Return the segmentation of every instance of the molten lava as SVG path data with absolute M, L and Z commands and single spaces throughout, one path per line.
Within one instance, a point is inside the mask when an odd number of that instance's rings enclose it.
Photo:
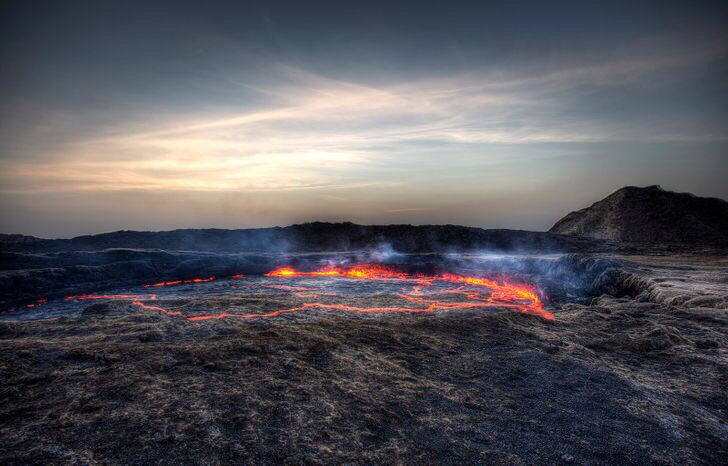
M 46 299 L 38 299 L 34 301 L 34 302 L 26 304 L 25 307 L 28 308 L 32 308 L 48 302 L 48 300 Z
M 314 271 L 306 272 L 298 271 L 290 267 L 285 267 L 274 270 L 264 275 L 270 277 L 337 277 L 380 280 L 404 280 L 412 277 L 404 273 L 398 272 L 385 266 L 376 264 L 360 264 L 349 268 L 327 267 Z
M 507 308 L 523 313 L 533 314 L 549 320 L 554 318 L 552 313 L 545 311 L 538 290 L 531 285 L 514 283 L 507 281 L 448 273 L 432 275 L 410 274 L 377 264 L 361 264 L 349 267 L 327 267 L 312 271 L 300 271 L 288 266 L 268 272 L 265 276 L 280 279 L 311 278 L 336 278 L 356 280 L 392 281 L 402 282 L 402 291 L 393 295 L 402 300 L 403 306 L 361 307 L 338 303 L 328 303 L 316 301 L 305 302 L 293 307 L 265 312 L 241 313 L 221 312 L 213 314 L 189 316 L 180 311 L 149 304 L 143 301 L 157 301 L 157 294 L 86 294 L 67 296 L 64 300 L 124 300 L 141 309 L 155 311 L 193 321 L 230 318 L 250 319 L 271 317 L 314 309 L 331 310 L 369 314 L 378 313 L 431 313 L 439 310 Z M 291 292 L 298 299 L 319 299 L 325 297 L 339 297 L 337 293 L 319 291 L 316 287 L 288 284 L 274 284 L 263 287 Z M 214 281 L 214 277 L 155 283 L 144 287 L 161 287 L 187 283 L 203 283 Z M 46 299 L 39 299 L 25 306 L 32 307 L 47 303 Z M 233 275 L 232 279 L 243 279 L 245 275 Z M 443 287 L 445 283 L 453 286 Z
M 213 276 L 206 278 L 197 278 L 182 280 L 168 281 L 156 283 L 152 284 L 144 285 L 144 288 L 157 287 L 161 287 L 178 285 L 182 284 L 199 283 L 204 283 L 213 281 L 217 278 Z M 232 278 L 242 278 L 245 276 L 235 276 Z
M 410 302 L 427 306 L 423 308 L 392 307 L 380 308 L 364 308 L 340 305 L 316 303 L 304 303 L 303 308 L 319 307 L 359 312 L 405 312 L 409 313 L 420 312 L 431 312 L 441 309 L 472 309 L 492 307 L 500 307 L 511 308 L 524 313 L 535 314 L 547 319 L 553 319 L 553 314 L 544 310 L 543 305 L 536 289 L 532 286 L 524 284 L 516 284 L 505 281 L 500 282 L 486 278 L 446 274 L 428 276 L 424 275 L 411 275 L 379 264 L 360 264 L 348 268 L 328 267 L 314 271 L 299 271 L 291 267 L 285 267 L 274 270 L 265 275 L 269 277 L 293 278 L 298 277 L 336 277 L 371 280 L 415 280 L 417 284 L 408 292 L 404 290 L 398 296 Z M 453 302 L 421 297 L 425 288 L 433 287 L 436 282 L 448 282 L 462 286 L 438 292 L 460 294 L 471 300 L 467 302 Z M 474 289 L 465 290 L 466 285 Z

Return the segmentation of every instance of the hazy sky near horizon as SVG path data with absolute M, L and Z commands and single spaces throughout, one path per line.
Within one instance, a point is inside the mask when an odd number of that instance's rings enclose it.
M 443 223 L 543 230 L 567 212 L 588 205 L 624 185 L 659 184 L 668 189 L 728 199 L 728 8 L 720 2 L 462 1 L 426 2 L 72 1 L 4 1 L 0 11 L 0 231 L 56 238 L 121 229 L 159 230 L 186 227 L 235 228 L 280 225 L 316 220 L 367 223 Z

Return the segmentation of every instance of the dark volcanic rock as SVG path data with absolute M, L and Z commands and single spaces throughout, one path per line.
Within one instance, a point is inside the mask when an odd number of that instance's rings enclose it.
M 728 202 L 719 199 L 698 197 L 688 193 L 677 193 L 663 190 L 658 186 L 643 187 L 624 187 L 589 207 L 570 213 L 560 220 L 550 229 L 550 233 L 610 240 L 620 243 L 643 243 L 690 246 L 705 246 L 724 247 L 728 246 Z
M 228 230 L 222 229 L 185 229 L 158 232 L 122 231 L 64 239 L 45 240 L 36 238 L 26 241 L 9 240 L 12 235 L 0 236 L 0 258 L 13 260 L 13 253 L 41 253 L 77 251 L 102 251 L 117 248 L 151 250 L 213 252 L 220 253 L 267 252 L 271 253 L 292 252 L 346 251 L 386 246 L 400 252 L 410 253 L 421 252 L 462 251 L 480 249 L 506 251 L 527 250 L 543 252 L 549 251 L 570 252 L 601 251 L 609 249 L 610 245 L 603 241 L 581 238 L 567 238 L 553 233 L 500 229 L 486 230 L 478 228 L 453 225 L 359 225 L 347 222 L 341 223 L 315 222 L 285 227 Z
M 572 306 L 552 322 L 520 314 L 447 314 L 431 317 L 404 315 L 359 320 L 336 314 L 316 321 L 272 320 L 193 323 L 167 316 L 153 321 L 123 315 L 106 319 L 77 319 L 17 322 L 0 336 L 0 464 L 491 464 L 496 465 L 551 464 L 623 465 L 628 464 L 725 464 L 728 433 L 724 424 L 726 353 L 681 343 L 710 337 L 723 348 L 728 338 L 724 309 L 705 310 L 721 320 L 700 320 L 686 308 L 615 301 L 608 316 L 591 306 Z M 138 337 L 157 331 L 160 341 L 143 341 Z
M 6 234 L 0 233 L 0 244 L 30 244 L 38 241 L 42 241 L 41 239 L 36 237 L 19 234 Z

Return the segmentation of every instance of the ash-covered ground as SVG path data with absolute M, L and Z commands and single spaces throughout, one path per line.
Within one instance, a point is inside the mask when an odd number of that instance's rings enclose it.
M 61 293 L 9 301 L 0 322 L 0 462 L 7 464 L 62 464 L 368 463 L 519 464 L 572 462 L 580 464 L 720 464 L 728 451 L 728 353 L 728 258 L 702 255 L 613 257 L 609 255 L 485 256 L 476 255 L 399 255 L 394 264 L 416 276 L 449 272 L 470 276 L 490 276 L 535 285 L 552 319 L 499 304 L 411 313 L 399 312 L 364 313 L 340 308 L 308 308 L 269 317 L 190 320 L 193 316 L 260 313 L 293 308 L 313 300 L 359 308 L 423 308 L 403 295 L 461 304 L 490 294 L 458 296 L 447 282 L 420 289 L 417 279 L 375 280 L 323 276 L 269 277 L 243 269 L 245 277 L 218 277 L 213 281 L 150 287 L 122 285 L 95 291 L 110 298 L 65 299 Z M 292 262 L 304 268 L 328 262 L 331 254 L 267 260 L 268 267 Z

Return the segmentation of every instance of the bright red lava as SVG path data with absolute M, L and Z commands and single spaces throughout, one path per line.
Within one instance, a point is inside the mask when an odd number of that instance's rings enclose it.
M 400 272 L 382 265 L 374 264 L 360 264 L 348 268 L 332 267 L 326 267 L 315 271 L 305 272 L 296 270 L 291 267 L 283 267 L 269 272 L 264 276 L 273 277 L 339 277 L 378 280 L 405 280 L 413 277 L 405 273 Z
M 49 301 L 46 299 L 38 299 L 33 302 L 25 305 L 26 308 L 32 308 L 37 306 L 43 304 L 47 303 Z
M 299 271 L 291 267 L 283 267 L 269 272 L 265 276 L 286 278 L 305 277 L 336 277 L 372 280 L 414 280 L 418 283 L 408 293 L 405 288 L 398 296 L 410 302 L 425 305 L 424 308 L 391 307 L 373 308 L 364 308 L 341 305 L 314 303 L 305 303 L 302 308 L 318 307 L 368 313 L 403 312 L 409 313 L 428 312 L 444 309 L 472 309 L 492 307 L 511 308 L 524 313 L 535 314 L 547 319 L 553 319 L 553 314 L 544 310 L 543 305 L 535 287 L 525 284 L 518 284 L 479 277 L 464 276 L 453 274 L 425 275 L 411 275 L 379 264 L 360 264 L 348 268 L 336 267 L 328 267 L 313 271 Z M 437 282 L 447 282 L 462 285 L 458 288 L 445 290 L 442 292 L 460 294 L 473 301 L 470 302 L 454 302 L 422 297 L 423 288 L 432 287 Z M 466 291 L 465 286 L 469 286 L 473 288 Z
M 198 283 L 202 283 L 214 281 L 217 278 L 213 276 L 206 278 L 197 278 L 182 280 L 168 281 L 145 285 L 143 286 L 144 288 L 157 287 L 161 287 L 177 285 L 183 284 Z M 231 278 L 244 278 L 244 275 L 236 275 Z
M 185 316 L 182 312 L 169 310 L 162 307 L 146 304 L 142 301 L 153 301 L 158 298 L 156 294 L 100 295 L 88 294 L 65 297 L 68 300 L 112 299 L 127 300 L 141 309 L 157 311 L 169 315 L 182 317 L 189 321 L 198 321 L 229 318 L 249 319 L 271 317 L 313 309 L 326 309 L 369 314 L 382 313 L 430 313 L 438 310 L 465 309 L 506 308 L 523 313 L 537 315 L 550 321 L 555 315 L 543 309 L 543 304 L 535 287 L 525 284 L 519 284 L 479 277 L 466 276 L 447 273 L 435 275 L 415 275 L 402 272 L 378 264 L 360 264 L 348 268 L 328 267 L 313 271 L 299 271 L 291 267 L 283 267 L 267 273 L 266 277 L 288 278 L 311 277 L 336 277 L 359 280 L 397 280 L 405 282 L 405 287 L 396 296 L 418 307 L 389 306 L 385 307 L 361 307 L 335 303 L 305 302 L 299 306 L 267 312 L 243 314 L 224 312 L 212 314 L 192 316 Z M 316 289 L 299 286 L 282 285 L 268 285 L 264 287 L 289 291 L 312 291 Z M 196 279 L 189 281 L 164 282 L 159 284 L 145 286 L 164 286 L 181 283 L 196 283 L 212 281 L 214 277 L 207 279 Z M 296 293 L 296 297 L 303 298 L 326 296 L 337 296 L 333 293 Z M 457 285 L 449 288 L 432 290 L 429 294 L 424 291 L 434 287 L 438 281 Z M 462 295 L 467 301 L 442 300 L 435 297 L 442 295 Z

